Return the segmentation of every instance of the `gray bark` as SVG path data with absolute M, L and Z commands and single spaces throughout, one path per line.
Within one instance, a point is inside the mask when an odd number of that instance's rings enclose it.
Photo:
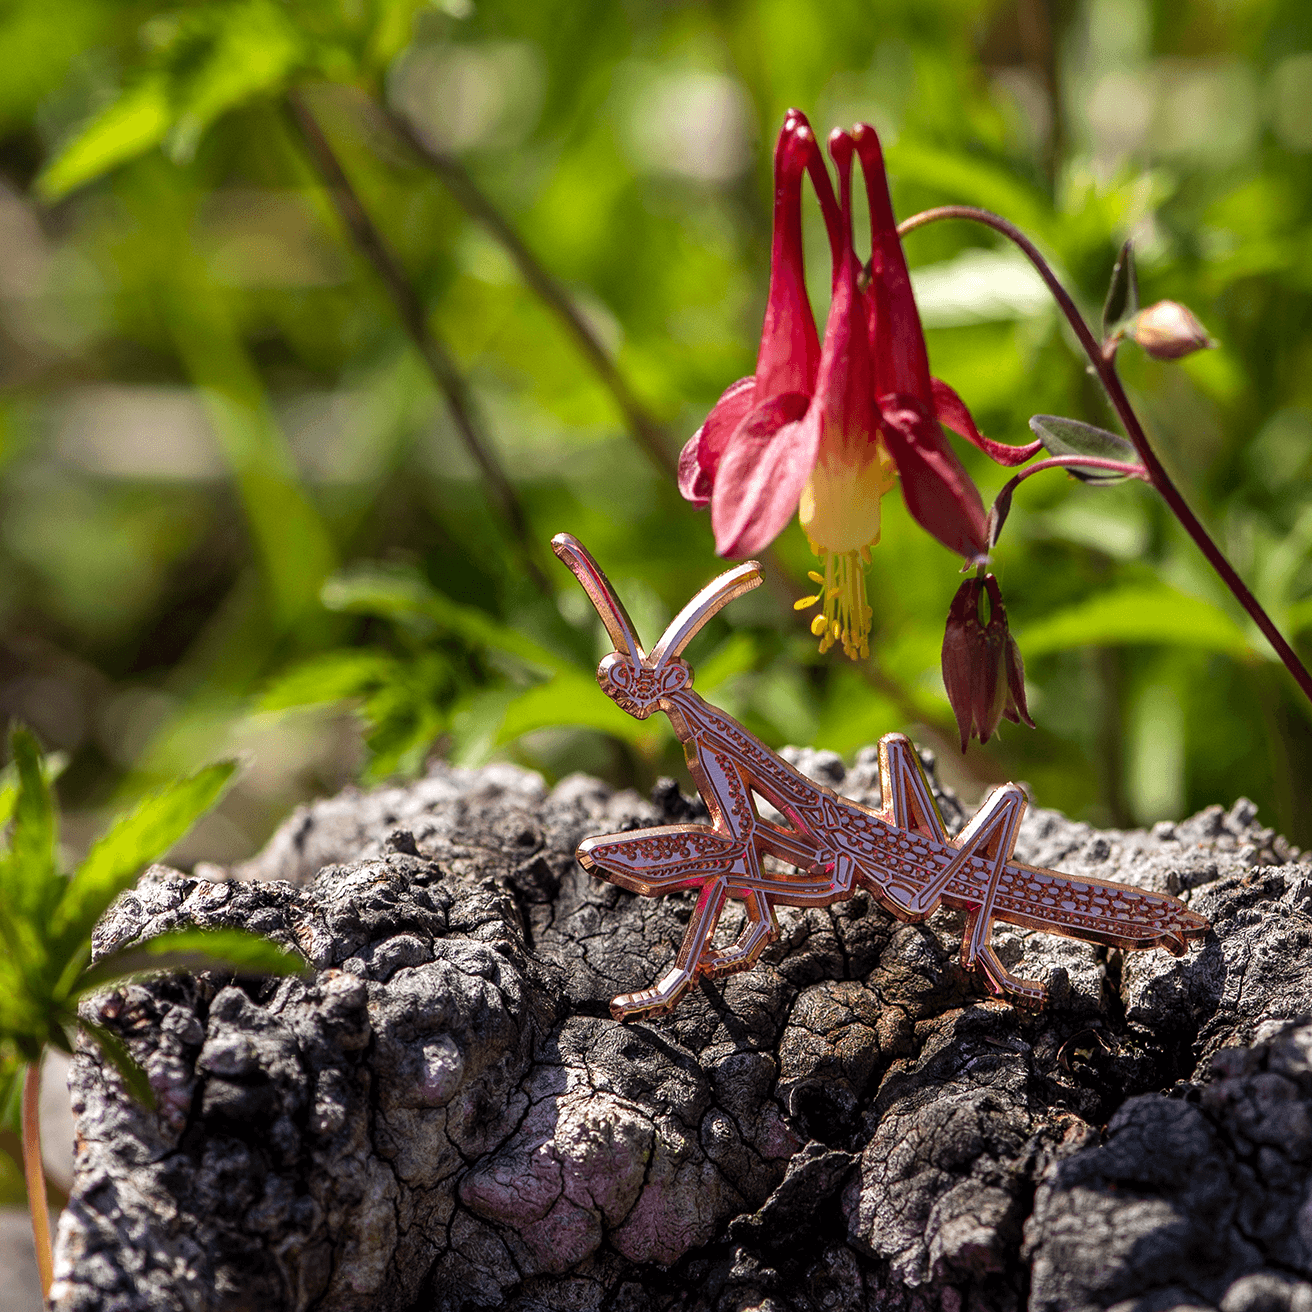
M 79 1139 L 71 1203 L 58 1227 L 56 1306 L 63 1312 L 235 1312 L 239 1310 L 692 1309 L 926 1309 L 1312 1311 L 1312 871 L 1241 802 L 1146 832 L 1099 831 L 1037 808 L 1025 819 L 1018 859 L 1176 893 L 1212 919 L 1214 934 L 1185 958 L 1118 951 L 999 927 L 999 955 L 1051 984 L 1051 1005 L 1037 1017 L 985 999 L 957 963 L 962 917 L 940 913 L 924 926 L 897 925 L 863 894 L 823 910 L 780 909 L 781 935 L 751 972 L 696 989 L 668 1019 L 619 1025 L 606 1012 L 611 995 L 644 986 L 666 970 L 689 914 L 689 898 L 640 899 L 585 875 L 572 857 L 583 836 L 696 816 L 701 804 L 662 784 L 649 801 L 573 776 L 548 792 L 536 777 L 501 765 L 472 773 L 442 767 L 412 787 L 346 793 L 297 812 L 259 857 L 226 881 L 154 868 L 98 930 L 98 952 L 185 922 L 252 927 L 302 950 L 314 974 L 274 983 L 201 975 L 129 987 L 92 1004 L 146 1066 L 160 1103 L 148 1113 L 86 1052 L 71 1078 Z M 872 750 L 849 772 L 829 753 L 793 753 L 801 767 L 865 802 L 876 802 Z M 942 795 L 949 823 L 964 819 L 952 796 Z

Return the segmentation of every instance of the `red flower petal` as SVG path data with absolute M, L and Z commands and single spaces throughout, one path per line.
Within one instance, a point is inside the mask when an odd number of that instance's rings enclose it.
M 724 451 L 739 426 L 752 409 L 756 387 L 755 377 L 748 377 L 736 381 L 725 390 L 702 425 L 684 446 L 679 458 L 678 483 L 680 493 L 698 508 L 708 506 L 715 476 Z
M 933 377 L 932 386 L 934 407 L 938 420 L 983 451 L 999 464 L 1010 467 L 1023 463 L 1042 449 L 1042 442 L 1037 440 L 1020 446 L 1000 442 L 987 438 L 979 432 L 968 409 L 957 393 L 947 383 Z
M 987 554 L 987 521 L 980 494 L 947 442 L 935 417 L 913 396 L 897 395 L 881 397 L 882 435 L 901 476 L 904 499 L 914 519 L 946 546 L 969 560 Z
M 809 123 L 799 111 L 789 110 L 777 142 L 774 160 L 775 185 L 770 284 L 755 374 L 761 400 L 788 391 L 812 391 L 820 353 L 819 340 L 805 282 L 801 209 L 803 175 L 820 153 Z
M 841 264 L 836 275 L 814 391 L 814 405 L 820 413 L 820 430 L 823 444 L 822 457 L 846 459 L 850 464 L 865 459 L 865 448 L 876 439 L 879 424 L 874 404 L 874 375 L 870 359 L 866 303 L 858 289 L 859 266 L 851 241 L 851 176 L 852 142 L 846 133 L 835 131 L 828 142 L 839 173 L 843 230 L 846 239 Z
M 735 432 L 717 471 L 711 506 L 717 554 L 726 557 L 746 556 L 763 549 L 779 534 L 796 511 L 800 495 L 814 464 L 819 438 L 819 413 L 808 416 L 810 397 L 796 392 L 773 397 L 756 408 Z
M 946 623 L 941 655 L 941 672 L 946 691 L 958 725 L 962 752 L 966 751 L 973 727 L 972 686 L 972 668 L 980 633 L 978 617 L 980 581 L 971 577 L 961 584 L 951 603 Z
M 1036 727 L 1028 711 L 1025 694 L 1024 667 L 1022 658 L 1014 638 L 1008 632 L 1006 652 L 1005 667 L 1009 692 L 1004 714 L 1010 720 L 1015 723 L 1024 723 L 1032 728 Z
M 877 390 L 881 394 L 898 393 L 915 397 L 930 406 L 932 394 L 927 351 L 901 242 L 897 232 L 880 144 L 873 128 L 858 123 L 851 134 L 865 176 L 871 223 L 871 298 L 876 312 L 871 321 L 871 342 L 875 365 Z

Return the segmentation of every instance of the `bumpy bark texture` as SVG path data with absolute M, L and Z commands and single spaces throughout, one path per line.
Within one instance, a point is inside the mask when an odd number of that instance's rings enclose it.
M 1312 1311 L 1312 872 L 1241 803 L 1147 832 L 1100 832 L 1039 809 L 1026 818 L 1018 859 L 1177 893 L 1211 918 L 1216 932 L 1185 958 L 1117 951 L 999 928 L 1000 955 L 1051 984 L 1050 1008 L 1036 1018 L 984 999 L 956 963 L 962 918 L 941 914 L 923 926 L 899 926 L 862 895 L 820 911 L 780 910 L 781 935 L 753 971 L 695 991 L 669 1019 L 621 1025 L 608 1018 L 609 997 L 647 984 L 666 969 L 691 909 L 688 898 L 640 899 L 584 875 L 572 855 L 583 836 L 705 814 L 671 784 L 646 801 L 578 776 L 548 792 L 535 776 L 498 766 L 474 773 L 442 768 L 413 787 L 348 793 L 298 812 L 260 857 L 225 881 L 155 869 L 100 927 L 98 951 L 184 922 L 252 927 L 301 949 L 314 974 L 277 983 L 179 978 L 126 989 L 95 1004 L 147 1068 L 159 1105 L 148 1113 L 87 1053 L 72 1078 L 80 1138 L 72 1201 L 59 1227 L 55 1305 L 64 1312 L 545 1309 L 851 1310 L 942 1309 Z M 875 802 L 876 757 L 868 750 L 849 773 L 828 753 L 793 753 L 801 768 L 865 802 Z M 965 819 L 945 795 L 949 823 Z

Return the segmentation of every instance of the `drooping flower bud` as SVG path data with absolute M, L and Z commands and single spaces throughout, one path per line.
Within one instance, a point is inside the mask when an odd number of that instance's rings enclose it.
M 1142 309 L 1126 326 L 1126 334 L 1156 360 L 1175 360 L 1214 345 L 1202 324 L 1186 306 L 1174 301 L 1164 300 Z
M 984 744 L 992 735 L 1002 718 L 1034 727 L 1026 706 L 1023 663 L 1017 645 L 1009 633 L 1005 611 L 996 577 L 991 574 L 984 578 L 972 577 L 960 586 L 949 609 L 942 650 L 941 663 L 943 679 L 959 728 L 963 753 L 973 733 Z M 981 605 L 987 600 L 988 619 L 981 619 Z

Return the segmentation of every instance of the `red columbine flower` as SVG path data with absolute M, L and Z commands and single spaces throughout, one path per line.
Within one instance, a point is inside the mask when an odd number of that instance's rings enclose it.
M 779 429 L 802 419 L 814 389 L 820 353 L 819 341 L 805 283 L 801 220 L 802 174 L 809 169 L 832 237 L 838 222 L 838 208 L 814 134 L 801 111 L 788 111 L 775 150 L 775 194 L 770 286 L 755 375 L 733 382 L 682 451 L 679 463 L 680 493 L 700 508 L 710 504 L 718 554 L 743 557 L 761 549 L 778 534 L 793 507 L 787 507 L 778 523 L 771 509 L 771 463 L 763 459 L 764 449 Z M 788 464 L 790 453 L 786 444 L 775 451 Z
M 830 150 L 840 173 L 841 210 L 810 128 L 799 111 L 788 111 L 776 150 L 775 221 L 770 290 L 756 375 L 730 386 L 680 457 L 680 489 L 696 505 L 710 504 L 718 554 L 737 557 L 759 551 L 782 530 L 794 508 L 824 569 L 810 574 L 823 590 L 797 605 L 823 605 L 811 626 L 825 650 L 838 640 L 850 657 L 867 655 L 871 612 L 865 596 L 864 567 L 880 534 L 880 499 L 898 473 L 911 515 L 945 545 L 972 562 L 986 555 L 986 520 L 982 500 L 941 430 L 941 420 L 1004 464 L 1021 463 L 1040 445 L 1013 448 L 982 438 L 956 392 L 929 376 L 927 352 L 893 215 L 878 139 L 868 125 L 831 135 Z M 833 295 L 823 345 L 819 347 L 803 276 L 800 211 L 802 171 L 809 171 L 824 214 L 833 256 Z M 868 277 L 854 253 L 851 217 L 851 165 L 854 152 L 861 157 L 872 223 L 872 257 Z

